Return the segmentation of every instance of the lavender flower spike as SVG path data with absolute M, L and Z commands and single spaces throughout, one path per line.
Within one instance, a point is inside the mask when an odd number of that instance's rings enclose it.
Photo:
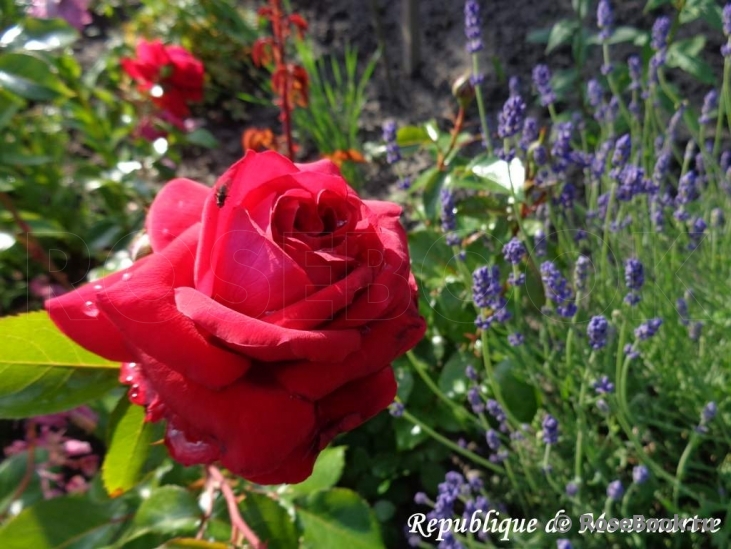
M 465 33 L 467 40 L 467 51 L 472 54 L 482 50 L 484 46 L 482 39 L 480 7 L 479 2 L 475 0 L 467 0 L 464 7 L 465 23 Z

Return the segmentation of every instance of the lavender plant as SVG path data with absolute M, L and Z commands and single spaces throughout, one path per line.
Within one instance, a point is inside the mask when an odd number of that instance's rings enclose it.
M 422 381 L 432 398 L 413 400 L 402 392 L 397 423 L 417 432 L 421 443 L 427 435 L 453 453 L 452 467 L 441 483 L 428 485 L 414 497 L 414 511 L 429 519 L 452 519 L 450 531 L 439 537 L 407 523 L 407 541 L 414 547 L 466 548 L 505 543 L 521 547 L 724 547 L 731 533 L 727 525 L 714 532 L 687 531 L 668 536 L 618 532 L 579 536 L 578 516 L 673 518 L 702 517 L 726 521 L 731 480 L 724 462 L 729 448 L 729 414 L 724 404 L 729 385 L 728 340 L 730 254 L 725 217 L 731 202 L 730 138 L 731 122 L 731 3 L 722 11 L 727 45 L 722 48 L 724 76 L 703 98 L 684 99 L 668 79 L 677 66 L 675 28 L 690 15 L 681 2 L 674 16 L 659 15 L 650 33 L 649 55 L 630 54 L 623 69 L 612 49 L 617 22 L 609 0 L 598 2 L 596 44 L 603 61 L 589 81 L 582 114 L 557 99 L 548 61 L 532 70 L 533 96 L 523 98 L 514 79 L 505 105 L 478 105 L 483 122 L 488 108 L 497 118 L 494 153 L 476 146 L 443 147 L 447 140 L 438 136 L 423 147 L 443 163 L 414 177 L 405 205 L 417 226 L 410 236 L 414 269 L 425 300 L 431 335 L 400 368 Z M 468 52 L 480 55 L 479 3 L 466 2 Z M 550 520 L 562 509 L 575 520 L 572 531 L 550 530 Z M 513 519 L 510 535 L 488 525 L 488 516 Z M 541 526 L 535 532 L 521 530 L 517 521 L 535 518 Z M 470 530 L 470 521 L 479 511 L 485 529 Z

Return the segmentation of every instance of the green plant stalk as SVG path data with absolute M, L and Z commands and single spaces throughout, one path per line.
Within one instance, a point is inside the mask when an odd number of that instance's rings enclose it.
M 529 516 L 529 506 L 526 499 L 522 489 L 520 485 L 517 481 L 511 466 L 507 458 L 504 462 L 505 471 L 511 483 L 514 487 L 517 493 L 518 499 L 522 508 L 524 516 Z
M 411 414 L 408 410 L 404 410 L 403 417 L 415 425 L 419 427 L 436 441 L 451 449 L 451 450 L 496 473 L 503 474 L 505 470 L 471 451 L 461 447 L 457 444 L 438 433 L 426 424 Z
M 434 394 L 436 396 L 449 407 L 454 410 L 457 417 L 467 417 L 478 426 L 480 426 L 479 420 L 471 415 L 461 406 L 453 401 L 444 394 L 435 383 L 428 374 L 422 361 L 418 359 L 412 350 L 406 353 L 408 359 L 421 378 L 427 386 Z
M 682 454 L 677 466 L 675 477 L 675 481 L 676 481 L 673 492 L 673 504 L 678 508 L 679 492 L 679 488 L 682 484 L 682 481 L 687 469 L 689 459 L 695 449 L 700 441 L 700 437 L 696 430 L 692 431 L 688 442 Z
M 579 396 L 579 401 L 577 407 L 577 434 L 574 467 L 574 476 L 578 484 L 580 491 L 583 484 L 582 466 L 583 456 L 583 444 L 586 426 L 586 420 L 583 408 L 586 394 L 587 376 L 589 369 L 589 365 L 593 363 L 594 355 L 593 350 L 583 370 Z
M 494 152 L 487 123 L 486 112 L 482 91 L 480 85 L 475 85 L 475 92 L 484 142 L 489 155 L 493 156 Z M 472 53 L 472 74 L 475 75 L 479 74 L 479 61 L 476 53 Z
M 628 127 L 632 128 L 634 127 L 633 118 L 626 105 L 618 88 L 610 70 L 607 76 L 607 81 L 613 95 L 617 98 L 621 113 L 627 123 Z M 603 61 L 606 67 L 612 66 L 609 52 L 609 45 L 605 40 L 602 45 Z M 633 139 L 633 148 L 637 149 Z
M 609 238 L 612 210 L 613 210 L 616 196 L 616 183 L 612 183 L 610 187 L 610 196 L 608 201 L 604 224 L 603 235 L 601 264 L 602 266 L 601 271 L 603 280 L 607 281 L 608 269 Z

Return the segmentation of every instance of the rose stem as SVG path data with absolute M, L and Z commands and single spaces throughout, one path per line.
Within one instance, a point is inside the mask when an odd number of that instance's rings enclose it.
M 239 512 L 237 501 L 230 484 L 217 467 L 211 465 L 207 467 L 209 475 L 220 484 L 221 491 L 226 501 L 232 526 L 232 541 L 235 540 L 235 536 L 236 532 L 240 532 L 254 549 L 266 549 L 266 544 L 260 541 L 256 534 L 251 530 Z
M 58 283 L 68 290 L 74 289 L 64 273 L 57 269 L 51 258 L 32 234 L 32 229 L 21 216 L 14 204 L 10 196 L 4 192 L 0 192 L 0 202 L 10 213 L 19 229 L 25 233 L 22 243 L 32 258 L 42 266 L 50 268 L 50 276 Z

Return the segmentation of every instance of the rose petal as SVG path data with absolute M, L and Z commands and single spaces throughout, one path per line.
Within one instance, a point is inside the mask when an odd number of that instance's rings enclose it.
M 301 172 L 312 172 L 330 175 L 341 176 L 340 169 L 330 159 L 322 159 L 309 163 L 296 163 L 295 165 Z
M 318 400 L 333 392 L 348 383 L 375 373 L 398 356 L 415 345 L 424 334 L 426 326 L 415 307 L 411 307 L 403 314 L 392 320 L 371 322 L 363 331 L 361 347 L 346 358 L 341 367 L 334 367 L 330 362 L 301 361 L 280 364 L 272 373 L 278 381 L 292 393 L 311 400 Z
M 158 360 L 166 363 L 192 380 L 211 388 L 218 388 L 228 385 L 242 375 L 251 366 L 247 359 L 212 345 L 198 330 L 193 322 L 178 311 L 175 305 L 175 288 L 192 285 L 192 278 L 195 249 L 200 231 L 200 223 L 191 227 L 160 253 L 153 254 L 129 279 L 120 281 L 98 294 L 98 306 L 120 330 L 129 344 Z
M 393 400 L 396 394 L 397 386 L 392 368 L 388 365 L 377 372 L 359 380 L 346 384 L 333 393 L 318 401 L 316 406 L 318 423 L 321 433 L 318 442 L 320 450 L 324 448 L 335 436 L 341 432 L 354 429 L 387 407 Z
M 210 267 L 204 279 L 196 281 L 196 288 L 232 309 L 252 317 L 258 317 L 270 311 L 278 310 L 293 302 L 299 301 L 316 289 L 303 270 L 275 244 L 259 231 L 252 223 L 247 211 L 238 209 L 230 212 L 231 224 L 228 230 L 219 234 L 216 240 L 209 242 L 210 247 L 199 247 L 198 264 L 209 263 Z
M 263 375 L 258 377 L 253 370 L 243 379 L 217 391 L 211 391 L 193 382 L 168 366 L 146 356 L 142 361 L 147 377 L 164 402 L 170 413 L 180 417 L 175 426 L 182 429 L 185 440 L 195 442 L 205 436 L 206 445 L 216 445 L 220 450 L 220 459 L 223 465 L 236 474 L 249 478 L 275 471 L 294 450 L 311 440 L 315 429 L 315 412 L 313 403 L 294 397 Z M 207 453 L 204 458 L 210 459 Z
M 302 330 L 313 329 L 324 322 L 332 320 L 337 313 L 352 302 L 357 292 L 368 286 L 374 279 L 373 269 L 365 265 L 356 268 L 344 278 L 333 284 L 309 296 L 302 300 L 261 319 L 266 322 L 289 328 Z
M 165 185 L 157 195 L 150 208 L 146 221 L 146 228 L 149 235 L 153 251 L 160 252 L 169 244 L 191 226 L 200 221 L 206 197 L 213 192 L 211 188 L 191 180 L 183 178 L 179 178 L 171 181 Z
M 128 268 L 82 286 L 76 290 L 46 301 L 44 306 L 52 320 L 64 334 L 86 349 L 109 360 L 123 362 L 133 362 L 136 356 L 127 346 L 122 332 L 98 306 L 98 293 L 131 275 L 144 266 L 150 257 L 145 257 Z
M 261 361 L 270 362 L 296 360 L 300 359 L 330 362 L 342 361 L 348 355 L 360 347 L 361 337 L 358 330 L 343 330 L 339 331 L 297 330 L 285 328 L 246 316 L 231 310 L 191 288 L 177 288 L 175 292 L 178 309 L 205 331 L 210 333 L 225 343 L 228 347 Z

